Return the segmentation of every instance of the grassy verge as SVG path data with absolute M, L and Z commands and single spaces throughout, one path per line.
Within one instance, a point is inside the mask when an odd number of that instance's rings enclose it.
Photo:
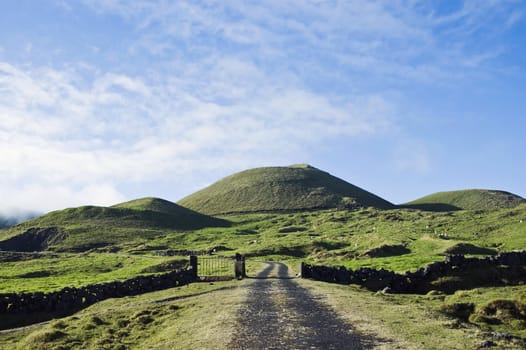
M 452 300 L 445 300 L 444 296 L 429 295 L 425 296 L 413 295 L 384 295 L 380 293 L 372 293 L 353 286 L 343 286 L 307 280 L 300 280 L 301 284 L 307 287 L 328 303 L 346 320 L 362 333 L 386 339 L 394 339 L 399 345 L 385 343 L 381 348 L 390 349 L 400 346 L 405 349 L 475 349 L 485 341 L 489 340 L 494 341 L 496 345 L 495 349 L 522 349 L 521 345 L 514 340 L 496 339 L 485 329 L 453 317 L 449 317 L 440 311 L 443 305 L 458 297 L 451 296 Z
M 481 327 L 481 329 L 498 333 L 502 336 L 526 339 L 526 285 L 517 286 L 476 288 L 477 289 L 459 291 L 445 297 L 443 305 L 440 310 L 454 317 L 466 320 Z
M 96 304 L 72 316 L 14 331 L 0 332 L 0 349 L 67 349 L 71 348 L 94 349 L 193 349 L 225 348 L 231 337 L 237 316 L 237 309 L 244 297 L 244 289 L 239 287 L 246 282 L 230 281 L 231 282 L 196 283 L 183 287 L 131 297 L 107 300 Z

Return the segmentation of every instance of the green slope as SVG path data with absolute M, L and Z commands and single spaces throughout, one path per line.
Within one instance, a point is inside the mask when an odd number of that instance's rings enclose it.
M 285 167 L 266 167 L 247 170 L 227 177 L 206 188 L 184 198 L 177 203 L 183 206 L 210 215 L 233 213 L 306 210 L 345 207 L 349 208 L 372 207 L 385 209 L 394 207 L 391 203 L 373 194 L 320 170 L 308 165 L 297 165 Z
M 151 240 L 167 234 L 179 231 L 197 230 L 209 227 L 226 227 L 230 225 L 228 221 L 201 214 L 164 200 L 155 198 L 146 198 L 119 204 L 112 207 L 86 206 L 55 211 L 39 217 L 0 231 L 0 240 L 6 243 L 7 239 L 22 235 L 29 230 L 57 227 L 66 232 L 65 239 L 55 244 L 57 249 L 77 251 L 113 245 L 122 245 Z M 27 240 L 37 239 L 29 235 Z
M 174 216 L 180 215 L 181 216 L 189 215 L 192 216 L 201 216 L 202 220 L 204 218 L 210 219 L 210 218 L 186 208 L 169 201 L 160 198 L 150 197 L 145 197 L 114 205 L 110 208 L 130 209 L 142 211 L 148 211 L 166 214 Z
M 442 192 L 435 193 L 405 204 L 401 206 L 418 209 L 439 211 L 458 210 L 491 210 L 516 207 L 522 203 L 526 203 L 526 199 L 514 194 L 504 191 L 480 189 L 465 190 Z
M 155 199 L 152 203 L 157 204 L 161 203 L 165 205 L 140 208 L 137 204 L 134 209 L 134 201 L 120 204 L 113 207 L 108 207 L 86 206 L 75 208 L 69 208 L 64 210 L 52 212 L 41 217 L 26 222 L 24 226 L 34 226 L 35 224 L 43 226 L 63 226 L 69 224 L 73 224 L 78 225 L 84 223 L 90 223 L 105 224 L 111 226 L 136 227 L 157 227 L 177 229 L 197 229 L 212 226 L 223 226 L 227 223 L 225 221 L 201 214 L 169 202 Z M 163 203 L 169 203 L 172 205 L 167 205 Z M 139 203 L 145 200 L 138 200 Z

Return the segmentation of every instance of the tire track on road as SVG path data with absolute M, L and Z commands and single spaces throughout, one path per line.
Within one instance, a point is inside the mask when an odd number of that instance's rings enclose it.
M 331 309 L 293 279 L 289 279 L 288 267 L 283 264 L 269 262 L 267 266 L 247 288 L 249 288 L 247 299 L 240 309 L 238 319 L 238 327 L 229 348 L 234 349 L 372 349 L 373 339 L 363 336 L 352 331 L 351 327 L 339 318 Z M 263 279 L 270 276 L 273 272 L 283 279 Z

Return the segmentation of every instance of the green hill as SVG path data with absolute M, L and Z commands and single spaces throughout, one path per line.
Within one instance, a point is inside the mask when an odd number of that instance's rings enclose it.
M 491 210 L 516 207 L 522 203 L 526 203 L 526 199 L 511 193 L 503 191 L 479 189 L 472 189 L 468 190 L 462 190 L 456 191 L 440 192 L 426 196 L 401 206 L 406 207 L 425 210 L 440 211 L 467 210 Z
M 41 226 L 63 226 L 69 224 L 73 224 L 78 225 L 83 223 L 98 224 L 104 224 L 113 226 L 134 227 L 156 227 L 178 229 L 197 229 L 212 226 L 224 226 L 226 221 L 201 214 L 173 203 L 159 199 L 151 198 L 146 198 L 124 203 L 111 207 L 86 206 L 75 208 L 69 208 L 64 210 L 52 212 L 48 214 L 26 222 L 24 226 L 37 224 Z
M 130 209 L 142 211 L 148 211 L 166 214 L 171 215 L 182 215 L 199 216 L 209 218 L 201 214 L 191 211 L 193 210 L 188 209 L 169 201 L 159 198 L 151 197 L 147 197 L 129 201 L 112 206 L 111 208 Z
M 37 234 L 42 236 L 42 232 L 48 228 L 58 228 L 66 232 L 64 240 L 55 244 L 57 249 L 78 251 L 113 245 L 131 244 L 135 242 L 155 239 L 170 232 L 179 231 L 197 230 L 209 227 L 226 227 L 230 225 L 228 221 L 201 214 L 168 201 L 156 198 L 143 198 L 109 207 L 85 206 L 55 211 L 0 231 L 0 239 L 5 242 L 6 240 L 25 235 L 27 240 L 35 240 Z M 35 231 L 33 235 L 27 233 Z
M 285 167 L 268 167 L 246 170 L 227 177 L 215 183 L 208 187 L 186 197 L 178 202 L 182 206 L 211 215 L 234 213 L 262 212 L 275 211 L 290 211 L 335 208 L 354 208 L 373 207 L 383 209 L 394 208 L 391 203 L 373 194 L 320 170 L 308 165 L 296 165 Z

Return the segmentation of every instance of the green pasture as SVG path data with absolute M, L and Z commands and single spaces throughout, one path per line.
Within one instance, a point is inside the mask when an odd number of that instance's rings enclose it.
M 86 253 L 84 254 L 55 254 L 35 259 L 0 263 L 0 293 L 23 292 L 49 292 L 72 286 L 78 287 L 89 284 L 121 280 L 140 275 L 144 275 L 166 271 L 178 266 L 184 266 L 189 262 L 187 258 L 165 257 L 138 255 L 102 253 Z
M 155 252 L 169 250 L 206 250 L 216 248 L 216 254 L 232 256 L 237 252 L 246 255 L 248 260 L 278 260 L 344 266 L 351 268 L 366 267 L 383 268 L 400 272 L 417 269 L 440 259 L 450 252 L 460 252 L 468 255 L 483 252 L 487 254 L 526 248 L 526 205 L 515 208 L 485 211 L 430 212 L 408 209 L 381 210 L 370 208 L 353 211 L 332 209 L 331 210 L 283 213 L 241 214 L 222 217 L 222 221 L 229 222 L 228 226 L 197 229 L 176 229 L 143 225 L 133 226 L 128 220 L 121 221 L 112 217 L 83 215 L 78 220 L 54 214 L 56 221 L 46 216 L 11 228 L 8 234 L 22 232 L 32 225 L 39 227 L 52 224 L 64 228 L 68 233 L 68 238 L 51 247 L 49 256 L 35 260 L 0 263 L 0 291 L 48 291 L 64 287 L 127 278 L 143 273 L 148 267 L 165 262 L 171 258 L 155 256 Z M 468 243 L 471 248 L 462 249 Z

